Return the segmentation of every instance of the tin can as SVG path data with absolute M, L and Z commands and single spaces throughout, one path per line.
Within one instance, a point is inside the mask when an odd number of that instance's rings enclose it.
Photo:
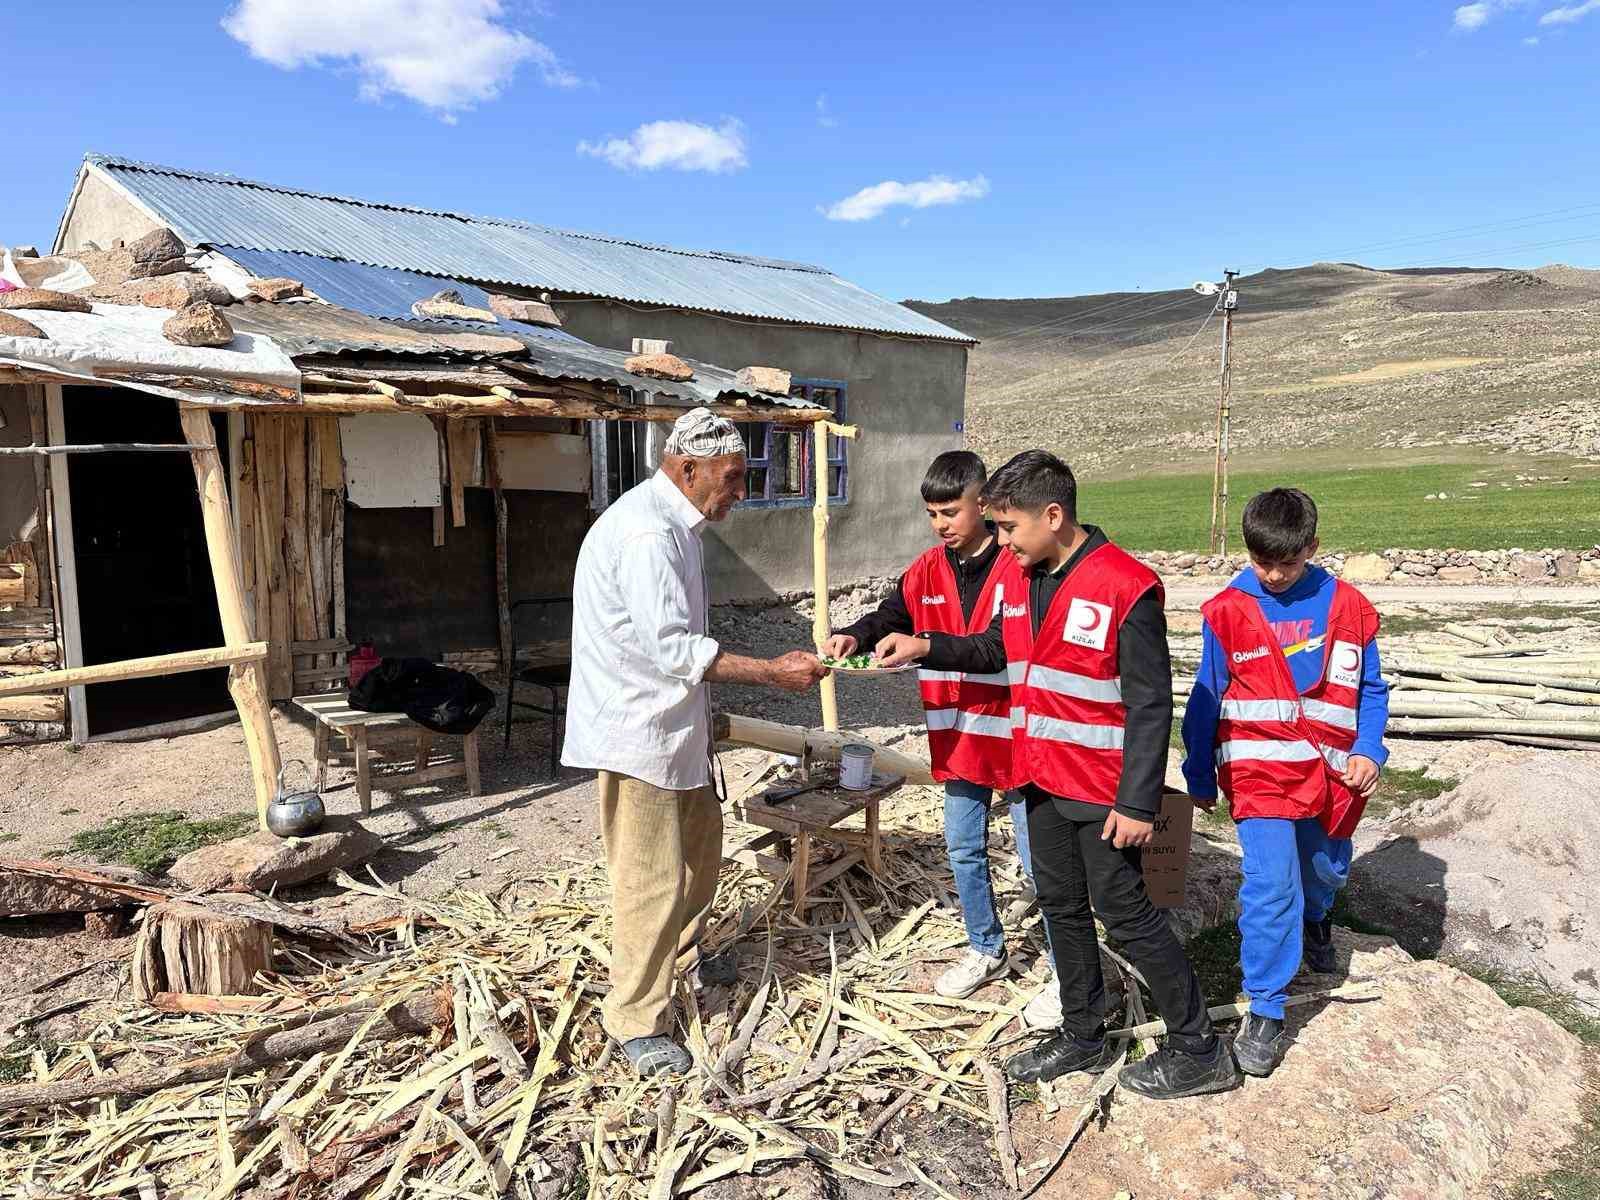
M 875 752 L 872 746 L 860 744 L 847 744 L 840 749 L 840 783 L 843 788 L 850 790 L 868 790 L 872 785 L 873 764 Z

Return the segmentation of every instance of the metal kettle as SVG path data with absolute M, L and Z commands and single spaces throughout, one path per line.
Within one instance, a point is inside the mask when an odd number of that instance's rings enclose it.
M 327 815 L 321 795 L 309 785 L 311 777 L 309 767 L 301 760 L 289 760 L 282 765 L 278 774 L 276 794 L 267 809 L 266 822 L 269 831 L 280 838 L 308 836 L 321 828 Z M 283 781 L 288 768 L 298 762 L 305 774 L 308 786 L 298 791 L 289 791 Z

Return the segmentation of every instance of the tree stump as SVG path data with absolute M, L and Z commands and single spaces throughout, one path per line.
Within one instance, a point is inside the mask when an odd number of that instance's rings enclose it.
M 143 1001 L 162 991 L 220 995 L 252 995 L 262 991 L 255 979 L 257 972 L 271 969 L 273 950 L 273 931 L 269 923 L 215 913 L 195 905 L 174 901 L 150 905 L 135 950 L 131 976 L 136 996 Z

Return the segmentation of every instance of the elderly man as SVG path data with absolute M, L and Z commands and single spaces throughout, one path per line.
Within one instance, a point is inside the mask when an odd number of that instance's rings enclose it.
M 677 420 L 656 474 L 612 504 L 590 530 L 579 554 L 574 585 L 573 660 L 564 764 L 597 770 L 602 830 L 613 894 L 611 989 L 603 1005 L 603 1025 L 641 1075 L 689 1070 L 693 1060 L 671 1036 L 674 972 L 686 972 L 694 986 L 733 982 L 733 959 L 701 958 L 698 944 L 713 900 L 721 857 L 722 813 L 711 779 L 710 703 L 706 681 L 769 685 L 802 692 L 827 673 L 813 654 L 797 651 L 769 661 L 728 654 L 709 636 L 701 537 L 706 522 L 723 520 L 745 493 L 744 443 L 731 423 L 700 407 Z

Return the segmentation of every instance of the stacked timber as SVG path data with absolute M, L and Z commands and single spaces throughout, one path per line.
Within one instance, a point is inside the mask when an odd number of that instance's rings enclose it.
M 53 611 L 49 608 L 13 607 L 0 608 L 0 678 L 29 675 L 57 668 L 62 660 Z M 59 693 L 0 696 L 0 744 L 51 740 L 65 737 L 66 699 Z

